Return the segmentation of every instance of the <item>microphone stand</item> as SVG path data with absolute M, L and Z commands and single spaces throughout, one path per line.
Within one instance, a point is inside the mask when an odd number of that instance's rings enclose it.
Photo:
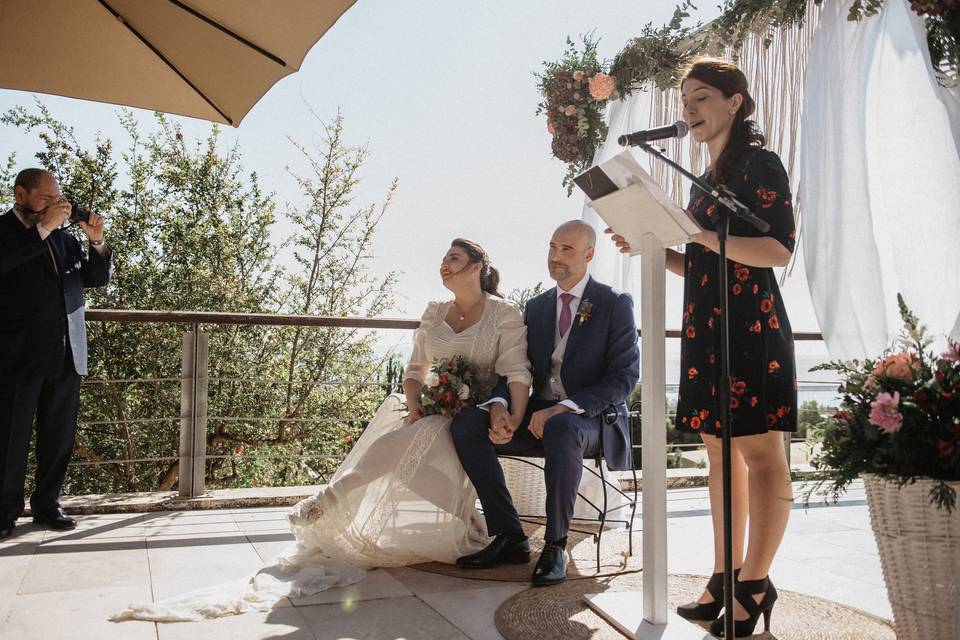
M 732 529 L 732 471 L 731 467 L 732 443 L 729 420 L 730 378 L 730 341 L 728 317 L 729 299 L 728 272 L 726 262 L 726 242 L 729 232 L 730 214 L 747 222 L 762 232 L 769 231 L 769 224 L 758 217 L 745 205 L 735 198 L 731 190 L 723 184 L 713 186 L 693 174 L 647 142 L 639 142 L 634 145 L 663 161 L 689 179 L 717 205 L 718 221 L 716 226 L 719 245 L 718 275 L 722 293 L 720 301 L 721 371 L 718 398 L 720 409 L 722 452 L 724 570 L 724 638 L 734 639 L 734 587 Z

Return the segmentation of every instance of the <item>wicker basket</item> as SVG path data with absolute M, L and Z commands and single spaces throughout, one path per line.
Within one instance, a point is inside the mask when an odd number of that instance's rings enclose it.
M 951 514 L 930 503 L 929 496 L 934 481 L 925 478 L 901 488 L 879 476 L 868 474 L 864 478 L 869 509 L 894 618 L 897 640 L 960 640 L 960 589 L 957 584 L 960 573 L 960 508 Z M 950 484 L 960 492 L 960 483 Z
M 506 484 L 518 513 L 522 516 L 545 517 L 546 490 L 542 458 L 523 458 L 526 462 L 508 458 L 500 458 Z M 583 463 L 585 467 L 579 489 L 580 494 L 576 500 L 573 518 L 578 519 L 593 520 L 598 518 L 598 512 L 585 498 L 602 509 L 602 484 L 599 478 L 586 469 L 595 469 L 595 463 L 587 458 Z M 613 521 L 621 520 L 630 516 L 628 505 L 629 501 L 621 494 L 610 488 L 607 493 L 608 520 Z M 617 476 L 604 465 L 604 473 L 609 481 L 618 483 Z

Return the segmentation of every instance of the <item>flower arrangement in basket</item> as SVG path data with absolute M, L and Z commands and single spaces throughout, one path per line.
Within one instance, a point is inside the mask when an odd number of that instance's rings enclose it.
M 877 474 L 903 486 L 922 478 L 935 480 L 928 499 L 939 508 L 952 512 L 956 505 L 956 489 L 948 483 L 960 480 L 960 344 L 948 340 L 948 349 L 938 356 L 929 348 L 933 341 L 926 336 L 926 328 L 907 307 L 902 296 L 897 297 L 904 328 L 894 348 L 878 360 L 835 361 L 817 366 L 812 370 L 833 370 L 843 376 L 841 410 L 835 414 L 824 430 L 821 453 L 811 462 L 820 473 L 821 482 L 831 482 L 830 491 L 835 500 L 860 474 Z
M 438 414 L 448 417 L 456 416 L 465 406 L 474 406 L 479 402 L 480 383 L 477 371 L 460 355 L 448 359 L 444 358 L 435 360 L 422 388 L 422 407 L 424 415 Z

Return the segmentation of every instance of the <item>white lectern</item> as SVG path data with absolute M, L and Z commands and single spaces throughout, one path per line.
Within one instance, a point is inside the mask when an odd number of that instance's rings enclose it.
M 673 203 L 630 154 L 627 150 L 591 171 L 602 169 L 617 190 L 591 201 L 590 205 L 614 232 L 625 237 L 641 258 L 641 313 L 642 469 L 643 591 L 637 592 L 586 594 L 584 598 L 587 604 L 629 637 L 641 640 L 700 640 L 713 638 L 706 631 L 669 610 L 667 596 L 666 420 L 665 359 L 665 248 L 686 242 L 701 229 L 692 217 Z M 637 606 L 642 598 L 642 610 Z

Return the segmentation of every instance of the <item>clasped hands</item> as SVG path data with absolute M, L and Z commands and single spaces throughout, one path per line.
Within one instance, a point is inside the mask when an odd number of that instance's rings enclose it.
M 489 406 L 490 418 L 489 440 L 495 444 L 505 444 L 511 441 L 522 420 L 522 416 L 513 416 L 502 404 L 495 402 Z M 558 414 L 570 412 L 569 408 L 561 404 L 557 404 L 552 406 L 532 413 L 529 424 L 528 429 L 535 438 L 542 439 L 545 425 L 548 420 Z

